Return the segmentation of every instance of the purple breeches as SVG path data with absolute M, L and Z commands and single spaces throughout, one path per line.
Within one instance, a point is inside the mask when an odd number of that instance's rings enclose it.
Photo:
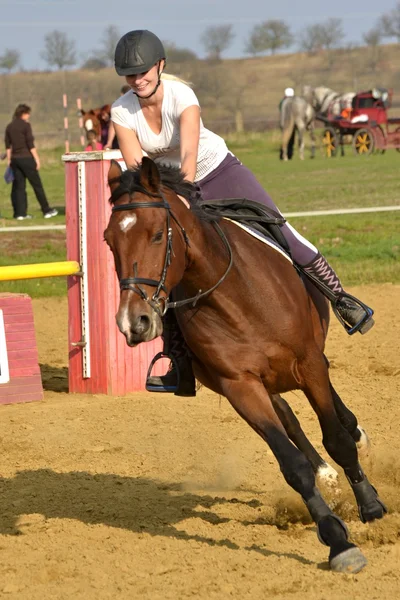
M 200 189 L 204 200 L 220 199 L 225 198 L 244 198 L 261 203 L 281 214 L 279 210 L 269 195 L 263 188 L 251 171 L 241 163 L 235 156 L 228 154 L 219 166 L 202 180 L 196 182 Z M 318 252 L 316 248 L 302 236 L 289 224 L 285 223 L 282 227 L 282 232 L 290 248 L 293 260 L 297 263 L 302 266 L 306 265 L 314 259 Z

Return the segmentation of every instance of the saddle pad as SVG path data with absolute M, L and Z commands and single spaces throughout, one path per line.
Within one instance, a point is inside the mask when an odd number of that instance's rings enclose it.
M 244 230 L 255 238 L 269 246 L 281 254 L 293 265 L 293 262 L 286 252 L 278 246 L 278 244 L 273 242 L 272 239 L 262 235 L 261 233 L 244 224 L 234 220 L 224 217 L 224 219 L 233 223 L 237 226 Z

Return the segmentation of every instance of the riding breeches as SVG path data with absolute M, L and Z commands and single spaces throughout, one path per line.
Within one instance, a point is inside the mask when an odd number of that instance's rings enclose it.
M 219 166 L 202 180 L 196 182 L 200 189 L 203 200 L 208 200 L 228 198 L 246 198 L 267 206 L 277 212 L 281 214 L 279 210 L 269 195 L 263 188 L 251 171 L 246 167 L 233 155 L 229 153 Z M 281 230 L 289 246 L 293 260 L 301 266 L 307 265 L 318 255 L 318 249 L 294 229 L 288 222 L 282 226 Z

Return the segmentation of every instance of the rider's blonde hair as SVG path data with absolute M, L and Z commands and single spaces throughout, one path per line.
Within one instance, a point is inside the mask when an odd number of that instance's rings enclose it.
M 190 87 L 192 87 L 192 83 L 185 80 L 175 75 L 163 72 L 161 75 L 161 79 L 164 80 L 177 81 L 182 83 Z

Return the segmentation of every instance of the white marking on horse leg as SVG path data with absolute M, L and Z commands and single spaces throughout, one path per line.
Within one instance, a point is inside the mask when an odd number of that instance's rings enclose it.
M 361 436 L 358 442 L 356 443 L 358 452 L 359 455 L 368 456 L 370 449 L 371 444 L 368 436 L 364 429 L 362 427 L 358 426 L 358 430 L 360 431 Z
M 322 483 L 331 488 L 336 488 L 338 484 L 338 474 L 336 470 L 327 463 L 325 461 L 318 469 L 316 475 L 317 479 Z
M 123 218 L 121 222 L 119 224 L 120 227 L 123 232 L 127 232 L 130 229 L 136 224 L 137 220 L 137 216 L 135 215 L 131 215 Z

